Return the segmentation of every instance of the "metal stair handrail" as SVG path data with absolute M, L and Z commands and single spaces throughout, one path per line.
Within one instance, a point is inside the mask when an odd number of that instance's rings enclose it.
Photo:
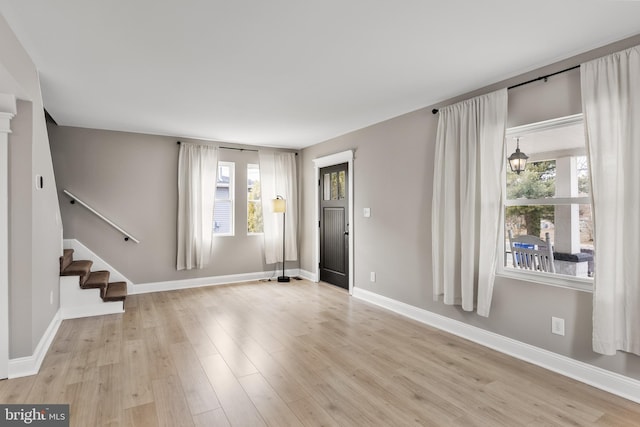
M 124 241 L 133 240 L 136 244 L 141 242 L 131 234 L 110 220 L 93 208 L 73 194 L 64 188 L 63 192 L 72 199 L 71 202 L 73 204 L 77 201 L 81 205 L 117 230 L 125 236 Z

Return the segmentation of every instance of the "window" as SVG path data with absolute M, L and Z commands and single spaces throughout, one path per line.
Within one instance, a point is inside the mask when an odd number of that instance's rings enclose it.
M 260 180 L 259 165 L 255 164 L 248 164 L 247 169 L 247 230 L 248 234 L 256 234 L 263 233 L 263 217 L 262 212 L 261 189 Z
M 549 233 L 554 255 L 555 274 L 524 271 L 528 273 L 590 280 L 594 272 L 593 222 L 591 216 L 589 173 L 586 157 L 582 114 L 564 118 L 507 129 L 507 155 L 515 150 L 516 142 L 515 138 L 519 138 L 521 150 L 530 157 L 525 170 L 519 174 L 512 172 L 506 163 L 504 266 L 504 271 L 523 271 L 516 267 L 510 250 L 509 231 L 515 236 L 530 235 L 538 237 L 543 241 Z
M 220 161 L 218 164 L 218 172 L 215 198 L 214 219 L 214 234 L 219 235 L 234 235 L 234 186 L 235 164 L 232 162 L 224 162 Z
M 325 173 L 323 181 L 324 183 L 323 194 L 323 198 L 325 201 L 334 200 L 340 200 L 345 198 L 346 192 L 346 176 L 345 171 L 340 171 L 338 172 Z

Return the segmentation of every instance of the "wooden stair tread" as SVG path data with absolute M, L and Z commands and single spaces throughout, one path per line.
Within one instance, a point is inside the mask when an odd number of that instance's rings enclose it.
M 103 297 L 103 301 L 125 301 L 127 294 L 127 286 L 126 282 L 112 282 L 108 284 L 106 293 Z
M 61 275 L 66 276 L 77 275 L 81 276 L 89 274 L 93 262 L 88 260 L 80 260 L 76 261 L 72 261 L 61 273 Z
M 72 249 L 64 249 L 63 252 L 63 256 L 60 257 L 60 271 L 61 273 L 70 265 L 73 260 L 73 256 L 74 250 Z
M 89 276 L 83 285 L 80 286 L 84 289 L 97 288 L 106 288 L 108 284 L 109 280 L 110 272 L 103 270 L 100 271 L 90 272 Z
M 119 301 L 125 301 L 127 294 L 127 286 L 126 282 L 109 282 L 110 272 L 105 270 L 96 271 L 92 272 L 91 269 L 93 262 L 89 260 L 82 260 L 74 261 L 73 258 L 74 249 L 63 249 L 63 255 L 59 258 L 60 264 L 60 276 L 79 276 L 80 289 L 99 289 L 101 299 L 106 302 Z

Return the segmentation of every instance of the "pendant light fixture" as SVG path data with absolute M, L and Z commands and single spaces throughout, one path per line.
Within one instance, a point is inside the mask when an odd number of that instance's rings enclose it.
M 515 138 L 517 142 L 517 147 L 514 153 L 511 154 L 508 158 L 509 164 L 512 171 L 519 175 L 523 171 L 525 170 L 526 164 L 529 157 L 524 153 L 520 151 L 519 144 L 519 137 Z

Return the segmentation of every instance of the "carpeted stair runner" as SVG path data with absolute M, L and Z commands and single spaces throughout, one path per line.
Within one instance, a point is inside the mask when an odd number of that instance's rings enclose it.
M 64 249 L 63 255 L 60 259 L 60 276 L 79 276 L 79 284 L 82 289 L 100 289 L 100 295 L 103 301 L 124 301 L 127 295 L 127 287 L 126 282 L 109 282 L 109 272 L 104 270 L 92 272 L 91 269 L 93 262 L 85 260 L 73 261 L 73 249 Z

